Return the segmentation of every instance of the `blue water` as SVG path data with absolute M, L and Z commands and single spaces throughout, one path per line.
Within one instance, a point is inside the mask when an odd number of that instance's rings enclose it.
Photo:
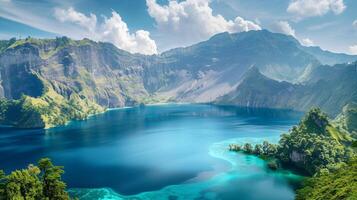
M 279 171 L 275 172 L 268 170 L 264 161 L 256 157 L 226 151 L 229 143 L 257 143 L 266 140 L 277 143 L 280 134 L 284 133 L 300 119 L 301 113 L 283 110 L 237 108 L 207 105 L 177 104 L 137 107 L 113 110 L 92 117 L 87 120 L 72 122 L 67 126 L 45 130 L 18 130 L 10 128 L 0 128 L 0 167 L 8 172 L 17 168 L 24 168 L 29 163 L 34 163 L 42 157 L 50 157 L 56 165 L 64 165 L 66 171 L 64 178 L 68 185 L 70 193 L 84 199 L 247 199 L 282 200 L 294 198 L 293 183 L 299 180 L 299 176 L 287 171 Z

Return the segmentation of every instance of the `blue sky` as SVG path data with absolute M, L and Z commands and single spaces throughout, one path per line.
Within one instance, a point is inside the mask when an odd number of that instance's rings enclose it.
M 218 32 L 238 32 L 252 30 L 267 29 L 271 31 L 288 34 L 293 36 L 305 45 L 316 45 L 331 51 L 357 54 L 357 0 L 351 0 L 176 0 L 80 0 L 0 0 L 0 39 L 6 39 L 12 37 L 23 38 L 28 36 L 44 38 L 50 38 L 65 35 L 75 39 L 80 39 L 86 37 L 98 41 L 112 42 L 118 47 L 134 53 L 140 53 L 149 54 L 158 53 L 171 48 L 190 45 L 207 39 Z

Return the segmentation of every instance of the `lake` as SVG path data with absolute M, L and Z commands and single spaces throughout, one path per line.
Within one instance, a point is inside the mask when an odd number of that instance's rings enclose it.
M 210 199 L 289 200 L 294 198 L 294 185 L 300 181 L 301 177 L 289 171 L 272 171 L 268 169 L 264 161 L 256 157 L 228 151 L 228 144 L 233 143 L 260 143 L 266 140 L 276 143 L 279 139 L 279 135 L 288 131 L 291 126 L 297 123 L 302 115 L 302 113 L 285 110 L 239 108 L 239 107 L 192 104 L 168 104 L 110 110 L 102 114 L 93 116 L 86 120 L 72 122 L 66 126 L 44 130 L 22 130 L 4 127 L 0 128 L 0 168 L 8 172 L 15 169 L 26 167 L 28 163 L 36 163 L 41 157 L 50 157 L 56 165 L 65 166 L 64 179 L 67 183 L 71 194 L 84 199 Z

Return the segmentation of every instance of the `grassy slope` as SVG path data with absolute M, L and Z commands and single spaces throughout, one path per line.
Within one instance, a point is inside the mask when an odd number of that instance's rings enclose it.
M 25 96 L 18 100 L 7 100 L 3 99 L 0 104 L 0 123 L 5 124 L 12 125 L 19 128 L 48 128 L 68 123 L 71 120 L 80 119 L 84 119 L 93 114 L 103 112 L 105 109 L 91 101 L 85 98 L 82 99 L 78 94 L 74 93 L 67 98 L 55 92 L 51 87 L 47 87 L 46 90 L 42 96 L 37 98 Z
M 67 99 L 57 93 L 53 89 L 49 89 L 42 97 L 38 98 L 27 97 L 24 105 L 32 107 L 41 115 L 41 118 L 45 124 L 45 128 L 52 127 L 58 125 L 63 125 L 73 119 L 85 119 L 90 115 L 105 111 L 104 109 L 98 105 L 92 102 L 87 99 L 81 99 L 78 95 L 74 93 Z

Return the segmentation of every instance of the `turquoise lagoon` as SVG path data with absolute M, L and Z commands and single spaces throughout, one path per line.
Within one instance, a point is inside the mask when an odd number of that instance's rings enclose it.
M 97 199 L 214 199 L 285 200 L 294 199 L 294 186 L 298 183 L 301 177 L 289 171 L 272 171 L 267 168 L 265 161 L 256 157 L 227 151 L 229 143 L 259 143 L 265 140 L 272 142 L 277 142 L 280 134 L 287 132 L 292 125 L 296 124 L 301 117 L 301 113 L 285 110 L 238 108 L 240 107 L 188 104 L 169 104 L 111 110 L 103 114 L 94 116 L 84 121 L 73 122 L 66 126 L 45 130 L 21 130 L 4 127 L 0 128 L 0 167 L 6 171 L 26 167 L 26 164 L 35 162 L 41 157 L 50 157 L 56 165 L 65 165 L 65 172 L 64 179 L 68 184 L 70 194 L 86 200 Z

